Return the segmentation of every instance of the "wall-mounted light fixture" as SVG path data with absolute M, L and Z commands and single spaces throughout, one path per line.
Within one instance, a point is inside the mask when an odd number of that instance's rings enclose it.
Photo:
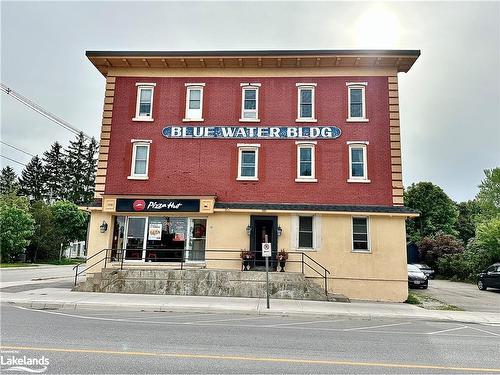
M 104 220 L 103 221 L 99 228 L 100 228 L 100 232 L 103 233 L 105 233 L 107 231 L 108 225 Z
M 247 235 L 249 236 L 251 235 L 252 227 L 249 225 L 247 225 L 246 230 Z
M 282 234 L 282 228 L 279 226 L 278 225 L 277 232 L 277 236 L 281 236 Z

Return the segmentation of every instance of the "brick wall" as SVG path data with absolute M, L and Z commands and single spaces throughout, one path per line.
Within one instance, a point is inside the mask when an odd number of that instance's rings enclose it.
M 376 77 L 226 78 L 161 78 L 117 77 L 115 82 L 111 133 L 104 194 L 177 195 L 217 195 L 219 201 L 352 204 L 370 204 L 393 205 L 391 162 L 388 77 Z M 259 153 L 259 182 L 236 182 L 238 154 L 237 140 L 210 140 L 166 139 L 161 134 L 162 127 L 169 125 L 182 125 L 185 110 L 186 82 L 204 82 L 203 123 L 187 123 L 196 126 L 232 125 L 263 126 L 311 126 L 307 123 L 296 123 L 297 111 L 297 82 L 316 83 L 316 122 L 312 126 L 338 125 L 343 134 L 336 140 L 318 140 L 316 148 L 316 171 L 317 183 L 296 183 L 296 146 L 294 140 L 249 140 L 244 142 L 262 144 Z M 348 183 L 348 141 L 368 141 L 368 177 L 372 183 Z M 367 82 L 366 99 L 367 123 L 347 123 L 347 91 L 346 82 Z M 131 139 L 152 139 L 150 154 L 149 181 L 129 180 L 132 149 Z M 262 84 L 259 93 L 259 123 L 240 123 L 241 101 L 241 82 L 258 82 Z M 134 122 L 136 99 L 136 82 L 155 82 L 153 113 L 154 122 Z

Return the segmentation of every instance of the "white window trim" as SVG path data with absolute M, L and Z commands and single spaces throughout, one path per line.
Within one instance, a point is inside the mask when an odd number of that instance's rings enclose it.
M 295 121 L 298 122 L 317 122 L 317 120 L 315 116 L 315 89 L 317 85 L 316 83 L 296 83 L 297 89 L 297 117 Z M 312 116 L 311 118 L 307 118 L 301 117 L 300 111 L 301 107 L 300 108 L 301 90 L 306 89 L 307 89 L 312 91 L 312 95 L 311 99 L 312 103 L 312 109 L 311 107 Z
M 204 121 L 202 114 L 203 114 L 203 98 L 205 83 L 185 83 L 186 91 L 185 115 L 185 118 L 181 121 L 186 122 L 200 122 Z M 192 117 L 189 116 L 189 103 L 190 91 L 193 90 L 200 90 L 200 107 L 199 114 L 200 112 L 200 117 L 196 118 Z
M 241 93 L 241 112 L 239 122 L 260 122 L 259 115 L 259 93 L 261 85 L 261 83 L 240 83 L 240 87 L 242 88 Z M 256 108 L 255 110 L 256 118 L 244 118 L 244 111 L 245 91 L 251 89 L 256 91 Z
M 130 174 L 127 178 L 131 180 L 148 180 L 149 178 L 148 174 L 149 172 L 150 145 L 152 142 L 152 140 L 148 140 L 132 139 L 131 142 L 133 144 L 131 164 L 131 169 Z M 146 172 L 145 174 L 134 174 L 135 166 L 136 152 L 137 146 L 147 146 Z
M 154 91 L 154 89 L 156 85 L 156 83 L 136 83 L 137 88 L 136 107 L 135 117 L 131 119 L 133 120 L 131 121 L 137 121 L 150 122 L 154 121 L 153 116 Z M 141 91 L 144 89 L 151 89 L 151 106 L 150 110 L 151 112 L 150 116 L 139 116 L 140 106 L 140 101 Z
M 351 252 L 356 253 L 361 253 L 370 254 L 372 253 L 371 246 L 370 225 L 370 217 L 368 216 L 352 216 L 351 219 Z M 354 249 L 354 228 L 353 219 L 355 219 L 356 218 L 362 218 L 366 219 L 367 225 L 367 244 L 368 250 Z
M 260 144 L 237 144 L 238 150 L 238 166 L 237 181 L 258 181 L 259 152 Z M 255 176 L 241 176 L 241 172 L 242 152 L 245 151 L 255 151 Z
M 346 122 L 369 122 L 369 120 L 366 116 L 366 86 L 369 84 L 366 82 L 347 82 L 346 85 L 348 88 L 348 108 L 347 112 L 348 114 Z M 351 89 L 362 89 L 362 110 L 363 114 L 362 117 L 351 117 Z
M 297 251 L 311 252 L 315 251 L 319 251 L 321 246 L 321 216 L 312 214 L 310 215 L 296 215 L 292 216 L 292 225 L 291 248 Z M 307 216 L 313 218 L 312 222 L 313 228 L 313 248 L 303 248 L 299 247 L 299 238 L 300 226 L 299 217 L 301 216 Z
M 348 146 L 349 158 L 349 177 L 347 182 L 354 183 L 369 183 L 372 181 L 368 177 L 368 170 L 367 149 L 368 141 L 347 141 Z M 352 176 L 352 148 L 363 148 L 363 170 L 364 176 L 360 177 Z
M 315 150 L 317 142 L 315 141 L 296 141 L 295 143 L 297 146 L 297 173 L 296 177 L 295 182 L 300 182 L 300 183 L 304 182 L 306 183 L 317 182 L 315 171 Z M 301 148 L 311 148 L 311 176 L 300 176 L 300 152 Z

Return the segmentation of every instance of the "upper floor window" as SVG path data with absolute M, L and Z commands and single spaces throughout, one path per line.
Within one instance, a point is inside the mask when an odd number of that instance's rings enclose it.
M 368 179 L 367 156 L 367 148 L 368 142 L 354 141 L 356 142 L 347 142 L 349 146 L 349 177 L 348 182 L 366 182 L 364 183 L 372 182 Z
M 347 121 L 362 122 L 367 122 L 368 120 L 366 117 L 366 110 L 365 89 L 368 83 L 364 82 L 355 83 L 351 82 L 346 83 L 348 90 L 348 116 Z
M 205 85 L 204 83 L 186 83 L 186 108 L 185 117 L 183 121 L 203 121 L 202 113 L 203 105 L 203 89 Z
M 133 145 L 132 154 L 131 173 L 128 179 L 148 179 L 149 155 L 151 140 L 132 140 Z
M 238 144 L 239 153 L 238 160 L 238 180 L 258 180 L 258 151 L 260 147 L 260 144 Z
M 352 217 L 352 231 L 353 251 L 366 252 L 370 252 L 369 233 L 369 221 L 367 217 Z
M 297 182 L 316 182 L 317 180 L 315 177 L 315 146 L 317 142 L 313 141 L 296 141 L 297 149 L 297 176 L 295 180 Z
M 296 85 L 298 88 L 298 112 L 296 121 L 303 122 L 316 122 L 315 115 L 315 91 L 316 83 L 297 83 Z
M 242 111 L 241 115 L 240 122 L 259 122 L 258 106 L 259 88 L 262 85 L 259 83 L 241 83 L 242 91 Z
M 153 121 L 152 115 L 153 107 L 153 100 L 154 88 L 156 85 L 156 83 L 136 83 L 137 88 L 136 111 L 135 117 L 132 119 L 135 121 Z

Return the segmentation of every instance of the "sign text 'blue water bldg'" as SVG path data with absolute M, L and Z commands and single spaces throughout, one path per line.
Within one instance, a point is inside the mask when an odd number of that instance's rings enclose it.
M 195 139 L 199 138 L 224 139 L 335 139 L 341 136 L 341 130 L 335 126 L 294 127 L 288 126 L 255 127 L 235 126 L 168 126 L 162 129 L 162 135 L 168 138 L 184 138 Z

